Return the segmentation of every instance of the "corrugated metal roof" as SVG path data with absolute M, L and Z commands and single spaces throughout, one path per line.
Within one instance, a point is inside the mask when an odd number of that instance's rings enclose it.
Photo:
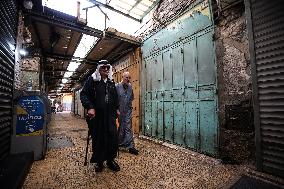
M 109 5 L 116 9 L 132 16 L 140 20 L 141 19 L 148 13 L 150 12 L 150 10 L 161 0 L 111 0 L 108 5 Z M 99 2 L 105 3 L 103 1 L 103 0 Z
M 25 12 L 25 17 L 32 20 L 28 28 L 31 33 L 31 39 L 33 43 L 30 50 L 38 53 L 37 49 L 41 49 L 41 53 L 45 55 L 46 59 L 44 65 L 45 79 L 49 92 L 70 92 L 74 84 L 80 80 L 89 69 L 92 69 L 97 65 L 94 63 L 103 58 L 112 61 L 119 57 L 134 46 L 139 46 L 140 43 L 133 37 L 111 28 L 106 29 L 105 32 L 92 28 L 77 22 L 76 17 L 68 15 L 58 11 L 45 7 L 44 12 L 38 11 Z

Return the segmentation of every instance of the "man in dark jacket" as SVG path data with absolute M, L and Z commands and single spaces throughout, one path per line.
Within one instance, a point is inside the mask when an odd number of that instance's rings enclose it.
M 92 139 L 92 148 L 93 152 L 91 160 L 91 163 L 95 163 L 95 172 L 101 172 L 104 166 L 102 162 L 106 161 L 106 165 L 113 171 L 119 171 L 120 169 L 119 165 L 114 161 L 116 157 L 118 149 L 118 137 L 116 125 L 115 121 L 119 110 L 118 97 L 114 82 L 112 80 L 112 68 L 110 64 L 105 60 L 101 60 L 96 70 L 87 80 L 80 94 L 80 98 L 83 106 L 87 111 L 87 120 L 88 126 L 90 130 Z

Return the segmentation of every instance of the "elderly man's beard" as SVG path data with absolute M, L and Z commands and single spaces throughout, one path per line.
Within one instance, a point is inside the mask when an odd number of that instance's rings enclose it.
M 108 74 L 108 72 L 107 72 L 101 71 L 103 72 L 100 72 L 101 77 L 103 78 L 107 78 Z

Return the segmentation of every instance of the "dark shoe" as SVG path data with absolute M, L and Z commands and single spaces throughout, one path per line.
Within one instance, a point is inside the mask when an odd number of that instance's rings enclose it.
M 121 170 L 120 169 L 120 168 L 118 164 L 113 160 L 109 161 L 106 162 L 108 163 L 106 163 L 109 169 L 116 172 Z
M 138 155 L 139 151 L 138 150 L 134 148 L 130 148 L 129 151 L 129 153 L 136 155 Z
M 95 163 L 95 172 L 102 172 L 104 165 L 103 167 L 103 163 Z

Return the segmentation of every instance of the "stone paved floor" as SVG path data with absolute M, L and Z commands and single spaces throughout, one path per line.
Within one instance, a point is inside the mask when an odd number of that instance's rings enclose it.
M 25 189 L 70 189 L 74 188 L 79 189 L 115 189 L 172 189 L 176 188 L 178 189 L 201 188 L 199 189 L 227 188 L 230 183 L 238 178 L 244 170 L 241 166 L 227 165 L 223 165 L 216 159 L 185 149 L 169 145 L 162 145 L 143 138 L 135 138 L 136 145 L 140 152 L 139 156 L 135 156 L 121 150 L 117 159 L 121 167 L 121 171 L 115 173 L 106 168 L 100 173 L 95 173 L 93 166 L 89 162 L 87 166 L 83 165 L 85 151 L 87 131 L 85 120 L 73 116 L 69 113 L 58 113 L 52 115 L 52 119 L 49 125 L 49 133 L 51 137 L 57 137 L 59 136 L 66 137 L 72 141 L 74 146 L 70 147 L 52 148 L 48 150 L 44 160 L 35 161 L 27 177 L 23 187 Z

